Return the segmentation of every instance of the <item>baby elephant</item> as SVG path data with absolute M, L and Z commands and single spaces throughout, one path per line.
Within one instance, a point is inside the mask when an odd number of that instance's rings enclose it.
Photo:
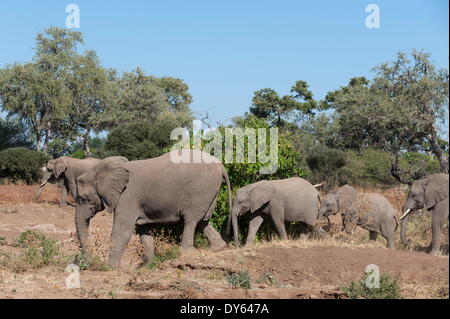
M 237 190 L 228 224 L 228 234 L 230 231 L 230 222 L 232 221 L 235 242 L 238 243 L 238 216 L 249 211 L 253 214 L 249 226 L 246 244 L 252 243 L 261 224 L 266 217 L 270 216 L 275 225 L 278 232 L 282 239 L 287 239 L 287 235 L 284 222 L 302 222 L 311 227 L 316 226 L 318 211 L 318 193 L 315 187 L 306 180 L 297 177 L 280 180 L 262 181 L 248 185 Z
M 319 218 L 330 216 L 339 212 L 342 216 L 344 230 L 348 231 L 355 224 L 369 231 L 370 235 L 370 240 L 376 240 L 378 234 L 382 235 L 387 241 L 387 248 L 394 249 L 394 238 L 395 232 L 398 227 L 398 223 L 394 209 L 388 200 L 382 195 L 374 193 L 358 193 L 352 186 L 346 185 L 339 188 L 337 192 L 329 194 L 323 199 L 319 213 Z

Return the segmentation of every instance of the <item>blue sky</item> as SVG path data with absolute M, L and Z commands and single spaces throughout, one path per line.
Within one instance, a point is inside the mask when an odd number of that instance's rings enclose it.
M 316 98 L 323 98 L 327 92 L 346 84 L 351 77 L 364 75 L 370 77 L 370 69 L 379 63 L 393 59 L 398 50 L 423 49 L 430 54 L 437 67 L 448 67 L 449 58 L 448 45 L 448 0 L 391 0 L 387 1 L 333 0 L 287 0 L 273 1 L 257 0 L 198 1 L 107 1 L 55 0 L 39 1 L 1 0 L 0 5 L 0 67 L 8 63 L 29 61 L 33 54 L 34 39 L 37 33 L 50 26 L 65 27 L 66 5 L 73 3 L 80 7 L 80 26 L 85 38 L 85 49 L 96 49 L 104 66 L 113 67 L 120 71 L 127 71 L 139 66 L 149 74 L 182 78 L 189 86 L 194 99 L 192 108 L 197 111 L 208 111 L 214 120 L 223 121 L 247 111 L 255 90 L 270 87 L 285 95 L 296 80 L 307 80 Z M 366 5 L 376 3 L 380 9 L 380 29 L 369 29 L 365 27 Z

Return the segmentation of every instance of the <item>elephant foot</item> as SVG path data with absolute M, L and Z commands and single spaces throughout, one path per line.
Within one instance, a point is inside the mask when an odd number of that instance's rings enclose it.
M 194 252 L 196 250 L 194 246 L 180 246 L 180 256 Z
M 227 246 L 225 242 L 223 241 L 221 242 L 211 243 L 210 245 L 210 249 L 214 251 L 219 251 L 226 247 Z
M 433 256 L 440 256 L 440 250 L 434 250 L 432 249 L 428 251 L 428 255 L 429 254 Z

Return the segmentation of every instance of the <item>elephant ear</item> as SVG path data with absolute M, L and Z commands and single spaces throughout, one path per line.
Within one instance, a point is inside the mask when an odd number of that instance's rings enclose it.
M 249 198 L 250 200 L 250 210 L 252 213 L 256 211 L 262 207 L 264 205 L 270 202 L 272 194 L 273 194 L 273 188 L 268 182 L 264 181 L 257 183 L 250 192 Z
M 121 195 L 129 181 L 129 173 L 127 166 L 128 160 L 123 157 L 116 156 L 114 157 L 110 157 L 103 160 L 98 164 L 96 177 L 95 180 L 97 191 L 100 196 L 101 197 L 107 211 L 111 213 L 114 213 Z
M 356 201 L 357 195 L 357 193 L 355 189 L 349 185 L 343 185 L 336 193 L 336 197 L 338 204 L 338 209 L 343 213 L 350 213 L 354 212 L 354 206 Z
M 61 174 L 67 170 L 68 166 L 68 162 L 66 157 L 61 157 L 55 160 L 55 168 L 54 170 L 55 178 L 58 178 Z
M 440 201 L 444 199 L 449 196 L 449 175 L 440 173 L 438 174 L 433 174 L 427 178 L 428 182 L 425 187 L 425 207 L 428 211 L 433 207 Z

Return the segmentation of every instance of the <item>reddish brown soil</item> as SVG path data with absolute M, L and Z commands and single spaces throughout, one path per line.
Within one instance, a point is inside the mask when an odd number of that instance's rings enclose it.
M 378 264 L 382 273 L 386 272 L 398 277 L 403 297 L 407 298 L 448 296 L 449 266 L 448 256 L 433 257 L 422 252 L 391 250 L 379 247 L 345 246 L 337 242 L 332 246 L 324 246 L 323 241 L 310 243 L 307 239 L 285 242 L 266 243 L 250 248 L 227 248 L 218 252 L 202 249 L 184 253 L 177 259 L 164 262 L 153 270 L 145 270 L 138 268 L 141 261 L 141 247 L 137 236 L 133 236 L 122 261 L 121 271 L 81 271 L 81 289 L 65 289 L 65 265 L 50 266 L 40 269 L 33 269 L 17 273 L 0 265 L 0 298 L 341 298 L 346 297 L 337 289 L 340 285 L 359 280 L 368 264 Z M 38 230 L 57 239 L 64 254 L 69 255 L 78 251 L 74 222 L 74 208 L 55 205 L 59 200 L 58 190 L 54 185 L 47 190 L 40 203 L 30 203 L 37 186 L 0 186 L 0 238 L 5 244 L 0 244 L 0 252 L 20 254 L 24 250 L 11 245 L 21 232 L 28 230 Z M 109 249 L 112 216 L 102 211 L 91 222 L 91 242 L 95 254 L 106 260 Z M 252 278 L 252 290 L 232 289 L 226 279 L 228 273 L 247 270 Z M 275 279 L 272 283 L 262 280 L 266 274 Z

